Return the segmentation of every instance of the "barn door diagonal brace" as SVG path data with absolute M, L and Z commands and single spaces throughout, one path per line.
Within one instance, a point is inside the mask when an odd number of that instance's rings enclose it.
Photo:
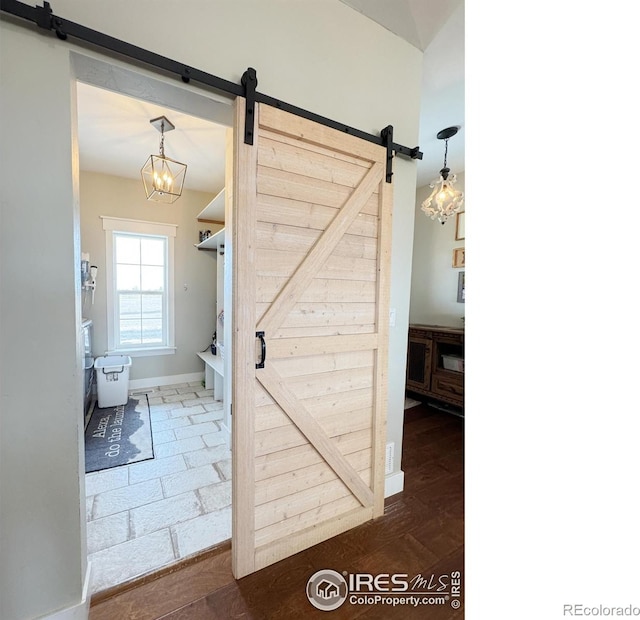
M 253 145 L 255 113 L 255 102 L 263 103 L 381 146 L 387 148 L 387 182 L 391 183 L 393 155 L 400 155 L 413 159 L 422 159 L 423 155 L 418 146 L 411 148 L 393 142 L 393 130 L 390 126 L 379 135 L 371 134 L 295 106 L 256 91 L 257 81 L 255 69 L 250 68 L 243 74 L 241 84 L 235 83 L 184 64 L 60 17 L 53 13 L 50 3 L 45 1 L 42 6 L 33 7 L 17 0 L 0 0 L 0 9 L 4 12 L 34 23 L 40 28 L 55 32 L 57 37 L 63 40 L 71 39 L 86 44 L 101 51 L 124 57 L 154 68 L 162 73 L 177 76 L 186 83 L 191 82 L 200 87 L 207 87 L 226 95 L 239 96 L 247 98 L 247 107 L 245 129 L 245 143 Z

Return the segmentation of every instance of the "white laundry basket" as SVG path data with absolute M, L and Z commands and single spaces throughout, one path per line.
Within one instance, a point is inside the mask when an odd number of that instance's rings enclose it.
M 105 356 L 96 358 L 94 366 L 96 370 L 98 398 L 98 407 L 101 408 L 111 407 L 126 404 L 128 400 L 128 395 L 129 373 L 132 362 L 131 357 L 127 356 Z

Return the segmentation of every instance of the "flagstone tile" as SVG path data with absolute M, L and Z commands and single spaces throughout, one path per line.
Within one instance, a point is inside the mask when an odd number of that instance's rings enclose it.
M 202 503 L 204 509 L 207 513 L 216 511 L 231 505 L 231 495 L 232 489 L 230 480 L 200 488 L 197 492 Z
M 169 429 L 170 430 L 156 431 L 153 432 L 153 444 L 154 446 L 177 440 L 176 439 L 176 436 L 173 430 Z
M 89 496 L 86 496 L 86 520 L 89 521 L 92 519 L 92 513 L 93 509 L 94 497 L 93 495 Z
M 203 390 L 195 392 L 198 397 L 198 398 L 213 397 L 213 389 L 205 389 Z
M 188 416 L 205 412 L 204 406 L 198 405 L 197 406 L 185 407 L 175 409 L 170 411 L 169 414 L 171 418 L 175 418 Z
M 167 386 L 167 387 L 163 388 L 161 387 L 154 391 L 154 395 L 163 397 L 165 396 L 169 396 L 178 394 L 178 392 L 176 388 Z
M 104 492 L 96 495 L 94 502 L 94 506 L 93 515 L 95 519 L 143 505 L 158 500 L 163 499 L 162 489 L 159 478 L 150 480 Z
M 209 447 L 203 449 L 185 453 L 183 456 L 186 463 L 189 468 L 195 468 L 207 464 L 213 464 L 213 463 L 230 457 L 231 453 L 229 447 L 225 444 L 220 444 L 220 445 Z
M 85 492 L 86 496 L 96 495 L 114 489 L 127 486 L 129 482 L 127 467 L 116 467 L 86 474 L 85 481 Z
M 169 530 L 165 528 L 142 537 L 133 539 L 97 552 L 89 556 L 92 566 L 91 592 L 97 592 L 167 565 L 176 559 Z
M 156 458 L 143 462 L 132 464 L 129 469 L 130 484 L 134 484 L 173 473 L 187 470 L 184 458 L 180 453 L 176 455 L 170 456 L 163 458 Z
M 203 405 L 206 411 L 212 411 L 223 410 L 223 401 L 214 401 L 212 402 L 208 402 Z
M 150 419 L 152 423 L 167 420 L 169 417 L 169 412 L 166 410 L 159 409 L 155 406 L 150 406 Z
M 151 413 L 158 412 L 168 412 L 172 410 L 182 408 L 182 402 L 165 403 L 164 400 L 162 403 L 153 405 L 151 408 Z M 161 419 L 167 419 L 168 415 L 167 417 Z
M 223 509 L 171 526 L 176 542 L 179 557 L 185 557 L 231 538 L 231 506 Z
M 220 431 L 212 433 L 203 435 L 202 438 L 207 446 L 211 447 L 219 445 L 226 443 L 226 438 L 225 434 Z
M 129 515 L 128 511 L 124 511 L 91 521 L 87 525 L 87 552 L 90 554 L 126 541 L 129 537 Z
M 159 445 L 154 448 L 154 453 L 157 458 L 164 458 L 178 454 L 200 449 L 205 447 L 205 443 L 201 437 L 197 436 L 195 437 L 191 437 Z
M 218 471 L 225 480 L 231 480 L 232 474 L 232 463 L 231 459 L 227 459 L 215 463 L 215 466 Z
M 185 399 L 183 402 L 184 407 L 190 407 L 198 405 L 204 405 L 209 404 L 214 402 L 213 396 L 208 396 L 201 398 L 194 398 L 190 400 Z M 192 395 L 195 397 L 195 394 Z
M 174 394 L 176 395 L 171 395 L 163 396 L 163 399 L 165 403 L 173 403 L 182 401 L 188 399 L 188 395 L 178 394 Z
M 222 401 L 213 401 L 213 391 L 205 389 L 202 381 L 134 390 L 136 398 L 145 392 L 149 398 L 155 458 L 141 462 L 86 475 L 87 544 L 93 572 L 92 592 L 96 592 L 167 565 L 175 560 L 226 540 L 231 537 L 231 482 L 225 477 L 230 476 L 231 452 L 224 433 L 220 432 L 220 422 L 224 414 Z
M 219 474 L 211 465 L 204 465 L 199 467 L 189 469 L 185 471 L 166 475 L 161 478 L 162 486 L 164 491 L 165 497 L 169 497 L 183 493 L 190 490 L 194 490 L 221 481 Z
M 177 428 L 173 431 L 176 439 L 182 439 L 193 436 L 217 432 L 219 430 L 217 426 L 214 422 L 206 422 L 198 424 L 193 424 L 181 428 Z
M 209 421 L 213 421 L 222 419 L 224 413 L 222 409 L 218 409 L 220 410 L 210 411 L 202 414 L 198 414 L 190 416 L 190 418 L 193 424 L 197 424 Z
M 190 425 L 192 422 L 192 418 L 188 416 L 180 416 L 182 417 L 171 418 L 163 420 L 157 422 L 153 422 L 152 426 L 152 430 L 154 434 L 154 442 L 155 440 L 155 435 L 156 431 L 160 432 L 162 431 L 169 430 L 184 426 Z
M 198 497 L 194 491 L 189 492 L 178 495 L 130 510 L 130 517 L 132 536 L 138 537 L 196 517 L 202 514 L 202 507 Z

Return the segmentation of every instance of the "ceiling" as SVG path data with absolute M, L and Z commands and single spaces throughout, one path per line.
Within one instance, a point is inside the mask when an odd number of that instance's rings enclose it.
M 188 165 L 185 187 L 216 194 L 224 184 L 225 128 L 208 121 L 147 102 L 88 85 L 78 83 L 78 140 L 81 169 L 131 178 L 140 178 L 140 169 L 150 155 L 159 153 L 160 134 L 148 121 L 164 114 L 177 128 L 165 134 L 165 155 Z M 443 162 L 444 143 L 436 139 L 437 131 L 456 124 L 462 130 L 449 142 L 448 164 L 453 173 L 464 170 L 464 0 L 341 0 L 345 4 L 362 13 L 424 52 L 419 146 L 424 155 L 418 163 L 417 184 L 421 186 L 436 178 Z
M 124 177 L 140 179 L 140 170 L 150 155 L 159 153 L 160 133 L 149 121 L 163 115 L 175 126 L 175 130 L 165 132 L 165 155 L 188 166 L 184 184 L 187 188 L 216 194 L 224 186 L 225 154 L 225 136 L 226 128 L 203 119 L 148 102 L 82 83 L 78 83 L 78 138 L 81 169 Z

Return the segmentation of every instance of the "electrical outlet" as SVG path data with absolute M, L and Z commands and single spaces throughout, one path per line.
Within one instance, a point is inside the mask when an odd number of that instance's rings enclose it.
M 393 473 L 394 449 L 394 442 L 386 443 L 385 473 L 386 475 Z

